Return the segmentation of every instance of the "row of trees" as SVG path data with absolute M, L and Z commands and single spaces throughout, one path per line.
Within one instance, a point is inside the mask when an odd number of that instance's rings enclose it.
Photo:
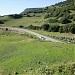
M 63 26 L 59 26 L 55 25 L 44 24 L 42 27 L 42 29 L 50 32 L 58 32 L 63 33 L 67 33 L 71 32 L 71 33 L 75 34 L 75 24 L 71 24 Z
M 10 15 L 7 15 L 10 17 L 14 19 L 18 19 L 23 17 L 23 15 L 19 14 L 14 14 Z
M 75 24 L 71 24 L 71 25 L 60 26 L 59 32 L 63 33 L 67 33 L 71 32 L 71 33 L 75 34 Z
M 35 26 L 31 25 L 27 27 L 30 29 L 37 30 L 42 30 L 52 32 L 58 32 L 63 33 L 67 33 L 71 32 L 71 33 L 75 34 L 75 24 L 72 24 L 63 26 L 53 25 L 45 24 L 41 26 Z

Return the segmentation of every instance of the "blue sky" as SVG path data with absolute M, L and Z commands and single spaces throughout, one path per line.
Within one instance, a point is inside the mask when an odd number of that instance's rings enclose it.
M 51 5 L 59 2 L 64 1 L 65 0 L 0 0 L 0 15 L 5 15 L 12 14 L 16 14 L 21 13 L 24 9 L 29 8 L 43 7 Z

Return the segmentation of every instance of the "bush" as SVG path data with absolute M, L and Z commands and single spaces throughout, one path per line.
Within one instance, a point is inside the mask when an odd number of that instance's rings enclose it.
M 48 30 L 50 26 L 49 24 L 45 24 L 43 25 L 42 26 L 43 31 L 44 30 Z
M 23 28 L 25 26 L 21 25 L 20 24 L 19 28 Z
M 4 24 L 4 22 L 2 21 L 0 21 L 0 24 Z
M 64 17 L 63 17 L 58 21 L 63 24 L 71 23 L 71 21 Z
M 49 29 L 50 32 L 58 32 L 60 27 L 61 26 L 52 25 L 54 26 L 50 26 Z
M 31 15 L 29 14 L 27 14 L 27 17 L 31 17 Z
M 59 28 L 59 32 L 61 33 L 65 33 L 72 32 L 70 33 L 75 34 L 75 24 L 69 24 L 71 25 L 62 26 Z
M 49 23 L 55 23 L 59 21 L 56 19 L 49 19 Z
M 73 19 L 75 16 L 75 14 L 73 14 L 69 16 L 69 19 Z
M 49 18 L 51 16 L 48 14 L 47 13 L 44 17 L 44 19 Z
M 65 25 L 64 27 L 63 25 L 63 32 L 68 33 L 69 31 L 69 25 Z
M 75 21 L 75 15 L 73 18 L 73 21 Z
M 63 26 L 60 26 L 59 31 L 61 33 L 63 33 Z
M 28 28 L 31 29 L 36 30 L 40 30 L 41 28 L 42 27 L 38 26 L 29 25 Z
M 8 28 L 6 28 L 6 31 L 8 31 Z
M 69 32 L 73 33 L 74 35 L 75 33 L 75 24 L 73 24 L 69 26 Z

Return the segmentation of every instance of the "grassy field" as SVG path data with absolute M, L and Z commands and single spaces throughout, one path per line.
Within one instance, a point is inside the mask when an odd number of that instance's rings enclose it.
M 30 67 L 32 70 L 33 68 L 33 73 L 36 70 L 40 69 L 38 68 L 43 68 L 45 67 L 50 68 L 54 66 L 58 66 L 58 65 L 71 63 L 75 61 L 75 45 L 71 44 L 63 44 L 57 43 L 47 42 L 43 42 L 39 40 L 36 39 L 36 40 L 25 35 L 20 35 L 15 33 L 11 33 L 0 31 L 0 74 L 5 75 L 10 74 L 14 75 L 14 71 L 15 72 L 19 73 L 19 75 L 23 74 L 24 75 L 30 75 L 28 74 L 29 72 Z M 33 74 L 36 75 L 38 74 Z M 27 74 L 26 72 L 27 70 Z M 57 75 L 56 73 L 55 75 Z
M 13 26 L 11 27 L 15 26 L 19 26 L 22 25 L 26 27 L 26 26 L 33 25 L 42 25 L 44 19 L 42 18 L 44 17 L 23 17 L 19 19 L 14 19 L 8 17 L 8 16 L 4 16 L 6 17 L 0 18 L 0 20 L 8 20 L 3 24 L 1 25 L 4 26 Z

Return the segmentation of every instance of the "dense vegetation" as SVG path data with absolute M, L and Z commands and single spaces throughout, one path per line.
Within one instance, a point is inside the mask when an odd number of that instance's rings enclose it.
M 35 26 L 31 25 L 27 27 L 28 29 L 39 30 L 43 30 L 51 32 L 55 32 L 66 33 L 70 33 L 75 34 L 75 24 L 70 24 L 63 26 L 53 25 L 45 24 L 41 26 Z
M 12 15 L 7 15 L 11 18 L 16 19 L 22 18 L 22 15 L 20 14 L 14 14 Z

